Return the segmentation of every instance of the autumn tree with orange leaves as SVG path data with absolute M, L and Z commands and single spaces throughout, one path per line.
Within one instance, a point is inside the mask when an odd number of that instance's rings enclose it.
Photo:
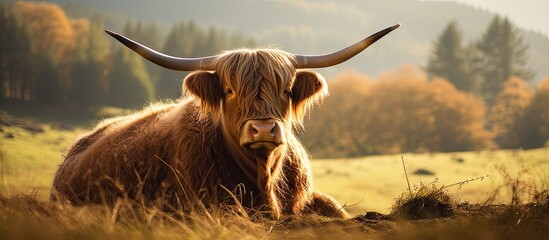
M 359 75 L 346 73 L 329 82 L 331 95 L 320 109 L 313 111 L 310 122 L 306 124 L 308 131 L 304 133 L 302 139 L 314 156 L 321 157 L 354 157 L 372 154 L 381 154 L 405 152 L 457 151 L 481 149 L 491 145 L 489 133 L 484 129 L 484 108 L 481 100 L 474 96 L 459 91 L 445 79 L 427 80 L 426 74 L 413 66 L 404 66 L 397 70 L 380 75 L 377 80 L 373 81 Z
M 545 146 L 549 146 L 549 76 L 546 76 L 538 83 L 530 104 L 526 110 L 523 122 L 525 128 L 522 141 L 525 148 L 537 148 Z
M 496 96 L 494 105 L 492 107 L 488 116 L 488 124 L 494 136 L 495 141 L 501 148 L 519 148 L 523 146 L 524 137 L 526 124 L 524 117 L 526 110 L 529 106 L 533 95 L 527 83 L 523 80 L 517 77 L 512 77 L 504 83 L 503 90 Z
M 362 113 L 367 112 L 363 107 L 369 107 L 367 97 L 371 90 L 373 82 L 368 77 L 352 71 L 348 71 L 343 73 L 338 77 L 329 81 L 329 88 L 330 94 L 319 108 L 313 110 L 311 116 L 305 124 L 305 132 L 300 137 L 315 156 L 342 156 L 341 154 L 348 156 L 361 156 L 373 153 L 373 149 L 368 149 L 370 138 L 366 135 L 367 129 L 370 125 L 368 117 Z
M 69 64 L 72 59 L 73 54 L 76 47 L 75 35 L 70 21 L 63 10 L 58 5 L 44 2 L 31 2 L 17 1 L 14 5 L 15 11 L 27 28 L 30 35 L 33 40 L 33 46 L 35 50 L 51 54 L 56 65 L 63 66 Z
M 28 101 L 32 100 L 43 105 L 56 105 L 60 103 L 64 100 L 65 94 L 70 85 L 70 71 L 76 45 L 74 32 L 70 22 L 64 12 L 58 5 L 49 3 L 40 2 L 40 3 L 18 1 L 11 5 L 3 5 L 12 12 L 15 20 L 20 23 L 21 28 L 20 31 L 26 33 L 29 39 L 29 43 L 24 56 L 17 57 L 14 61 L 25 59 L 25 61 L 19 62 L 17 66 L 13 66 L 9 69 L 24 73 L 25 77 L 20 79 L 11 77 L 6 77 L 2 84 L 13 82 L 10 86 L 23 86 L 15 89 L 13 93 L 4 96 L 10 99 L 18 99 Z M 25 40 L 21 38 L 15 41 Z

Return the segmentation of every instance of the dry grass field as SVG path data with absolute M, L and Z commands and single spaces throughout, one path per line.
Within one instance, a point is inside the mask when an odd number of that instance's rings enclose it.
M 22 123 L 1 126 L 0 205 L 0 239 L 247 239 L 470 239 L 545 239 L 549 234 L 549 148 L 524 151 L 511 151 L 505 150 L 455 153 L 415 154 L 376 156 L 353 159 L 317 159 L 312 162 L 316 188 L 335 197 L 355 217 L 350 220 L 336 220 L 313 216 L 294 217 L 276 221 L 244 215 L 236 209 L 221 211 L 213 209 L 206 214 L 195 215 L 183 214 L 167 214 L 154 209 L 122 201 L 113 208 L 102 206 L 76 207 L 51 203 L 47 199 L 53 175 L 62 158 L 63 151 L 83 130 L 63 126 Z M 403 169 L 404 160 L 411 189 L 407 188 L 408 184 Z
M 482 203 L 490 198 L 493 203 L 507 203 L 510 193 L 503 189 L 496 199 L 491 199 L 496 189 L 506 183 L 504 177 L 518 177 L 542 189 L 548 189 L 549 179 L 549 148 L 525 151 L 517 150 L 507 150 L 472 152 L 421 154 L 410 154 L 375 156 L 353 159 L 324 159 L 313 161 L 313 167 L 315 184 L 318 189 L 333 196 L 341 202 L 351 206 L 349 210 L 356 214 L 366 211 L 375 211 L 387 213 L 397 197 L 407 191 L 407 182 L 403 169 L 402 158 L 406 165 L 411 188 L 416 190 L 422 184 L 443 187 L 457 200 L 475 203 Z

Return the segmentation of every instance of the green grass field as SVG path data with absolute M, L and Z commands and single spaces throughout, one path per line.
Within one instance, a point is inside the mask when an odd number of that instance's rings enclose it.
M 186 215 L 178 217 L 154 209 L 123 202 L 112 207 L 102 206 L 77 207 L 53 203 L 47 200 L 53 176 L 65 150 L 79 135 L 85 133 L 85 129 L 60 130 L 49 125 L 36 125 L 44 131 L 29 131 L 19 126 L 1 126 L 0 197 L 0 239 L 221 239 L 447 239 L 544 239 L 549 233 L 549 185 L 549 148 L 524 151 L 495 151 L 425 154 L 411 154 L 376 156 L 353 159 L 317 159 L 312 162 L 316 188 L 336 198 L 355 218 L 348 220 L 329 219 L 316 216 L 288 217 L 279 221 L 260 218 L 255 220 L 239 214 L 243 211 L 218 211 L 214 209 L 206 215 Z M 452 217 L 439 217 L 416 220 L 405 217 L 409 208 L 427 217 L 433 209 L 429 202 L 434 199 L 443 199 L 435 204 L 451 204 Z M 401 157 L 405 162 L 413 195 L 408 192 Z M 522 202 L 511 202 L 513 192 L 520 195 Z M 418 169 L 432 174 L 422 175 L 414 174 Z M 405 203 L 397 208 L 390 209 L 396 203 Z M 442 193 L 437 190 L 444 186 L 449 186 Z M 404 216 L 395 215 L 395 209 Z M 464 184 L 469 178 L 475 180 Z M 439 207 L 434 206 L 434 211 L 439 211 Z
M 507 150 L 472 152 L 423 154 L 410 154 L 375 156 L 353 159 L 335 159 L 317 160 L 312 163 L 316 188 L 331 195 L 341 202 L 355 207 L 349 208 L 350 212 L 358 214 L 367 211 L 377 211 L 387 213 L 396 198 L 402 193 L 407 192 L 407 182 L 403 169 L 401 157 L 404 159 L 412 189 L 419 187 L 422 183 L 426 185 L 433 183 L 438 187 L 447 186 L 472 179 L 476 179 L 468 183 L 454 185 L 446 188 L 450 194 L 460 201 L 466 201 L 480 203 L 491 197 L 495 190 L 504 183 L 501 172 L 503 168 L 509 175 L 517 177 L 527 178 L 541 188 L 549 184 L 549 148 L 524 151 L 518 150 Z M 434 175 L 423 175 L 413 174 L 418 170 L 427 170 Z M 500 202 L 505 203 L 508 193 L 502 192 Z
M 36 132 L 28 131 L 18 126 L 2 126 L 2 138 L 1 149 L 3 157 L 1 162 L 0 169 L 2 171 L 1 188 L 8 191 L 32 192 L 45 199 L 48 196 L 53 176 L 59 163 L 62 161 L 62 155 L 65 149 L 68 148 L 78 135 L 86 132 L 81 129 L 71 130 L 73 131 L 52 129 L 51 125 L 42 124 L 43 132 Z M 9 135 L 13 137 L 6 137 Z
M 82 134 L 86 133 L 86 128 L 91 128 L 95 121 L 89 119 L 104 118 L 131 113 L 131 110 L 109 107 L 104 107 L 94 114 L 85 113 L 79 114 L 58 112 L 52 113 L 37 107 L 25 105 L 6 109 L 11 113 L 16 114 L 16 118 L 0 109 L 0 119 L 12 124 L 0 125 L 0 167 L 0 190 L 15 190 L 21 192 L 29 192 L 37 195 L 41 198 L 46 198 L 49 194 L 51 183 L 58 164 L 62 162 L 64 151 Z M 41 131 L 31 131 L 24 128 L 35 127 Z M 47 124 L 43 122 L 52 122 L 55 124 Z M 32 111 L 27 110 L 30 106 Z M 26 112 L 20 109 L 27 109 Z
M 354 159 L 317 159 L 312 161 L 315 185 L 317 189 L 334 197 L 353 214 L 359 214 L 368 211 L 388 212 L 395 199 L 402 193 L 407 191 L 407 184 L 403 169 L 401 156 L 404 160 L 412 189 L 422 183 L 426 185 L 434 182 L 437 187 L 446 186 L 474 178 L 485 177 L 466 184 L 447 187 L 448 192 L 459 201 L 481 202 L 490 197 L 494 190 L 503 183 L 501 174 L 497 167 L 503 168 L 512 175 L 522 174 L 540 187 L 547 187 L 542 184 L 549 184 L 549 148 L 524 151 L 518 150 L 507 150 L 472 152 L 373 156 Z M 3 158 L 1 163 L 2 177 L 2 189 L 7 192 L 16 191 L 36 194 L 42 199 L 47 199 L 53 176 L 65 150 L 79 135 L 85 133 L 85 129 L 65 130 L 57 130 L 48 125 L 41 125 L 45 132 L 31 132 L 16 126 L 2 126 L 2 144 Z M 423 175 L 413 174 L 418 170 L 427 170 L 434 175 Z M 13 138 L 6 138 L 10 134 Z

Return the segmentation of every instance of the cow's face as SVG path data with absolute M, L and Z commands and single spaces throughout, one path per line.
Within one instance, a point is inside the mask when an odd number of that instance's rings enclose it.
M 270 50 L 239 50 L 225 53 L 216 60 L 216 72 L 199 71 L 191 73 L 185 80 L 185 88 L 193 95 L 200 99 L 202 114 L 210 114 L 216 122 L 221 123 L 227 140 L 237 144 L 240 148 L 257 156 L 266 157 L 275 149 L 286 144 L 286 140 L 293 128 L 301 127 L 303 115 L 311 105 L 320 100 L 326 95 L 327 89 L 324 79 L 313 71 L 295 71 L 292 55 L 282 51 L 269 49 Z

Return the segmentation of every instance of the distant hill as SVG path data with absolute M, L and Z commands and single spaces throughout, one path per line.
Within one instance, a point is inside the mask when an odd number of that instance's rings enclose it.
M 161 29 L 168 31 L 173 23 L 191 19 L 200 24 L 214 24 L 218 26 L 240 31 L 255 38 L 266 46 L 278 47 L 295 53 L 316 54 L 330 52 L 351 44 L 372 33 L 398 22 L 402 22 L 402 27 L 383 39 L 362 54 L 342 65 L 320 71 L 332 77 L 344 68 L 354 68 L 366 74 L 374 76 L 387 69 L 393 69 L 402 64 L 424 65 L 431 50 L 432 43 L 450 20 L 457 20 L 465 41 L 475 40 L 484 31 L 494 14 L 489 12 L 452 2 L 440 1 L 425 1 L 391 0 L 382 1 L 366 0 L 348 0 L 344 1 L 326 0 L 266 1 L 254 0 L 212 1 L 193 0 L 189 1 L 169 0 L 159 0 L 155 1 L 141 0 L 124 1 L 120 0 L 49 0 L 63 5 L 72 16 L 90 17 L 99 14 L 105 18 L 108 27 L 116 30 L 121 28 L 126 19 L 158 23 Z M 545 35 L 532 32 L 523 32 L 523 39 L 530 45 L 529 64 L 538 74 L 534 80 L 539 81 L 541 76 L 549 75 L 549 38 Z

